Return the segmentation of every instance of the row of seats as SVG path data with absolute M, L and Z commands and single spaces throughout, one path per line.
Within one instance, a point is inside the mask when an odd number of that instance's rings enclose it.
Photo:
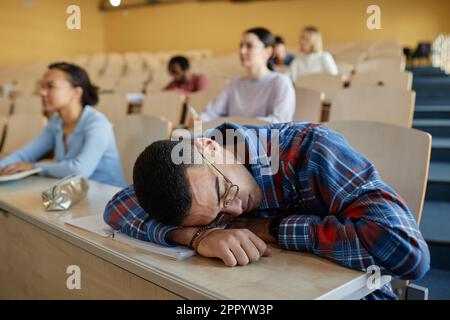
M 94 83 L 98 85 L 103 92 L 141 92 L 146 90 L 149 83 L 157 90 L 161 89 L 170 79 L 167 70 L 167 62 L 171 55 L 179 52 L 171 52 L 154 54 L 150 53 L 128 53 L 121 55 L 116 53 L 106 54 L 97 54 L 90 56 L 79 56 L 72 59 L 61 59 L 79 64 L 88 71 Z M 405 67 L 405 58 L 395 50 L 379 52 L 377 56 L 360 48 L 351 47 L 344 50 L 335 50 L 334 56 L 341 73 L 347 81 L 352 73 L 377 70 L 395 70 L 402 71 Z M 229 54 L 214 56 L 208 51 L 199 51 L 190 55 L 198 58 L 192 59 L 192 71 L 203 73 L 213 79 L 229 79 L 240 75 L 242 71 L 237 54 Z M 42 62 L 31 65 L 18 66 L 10 68 L 0 68 L 0 85 L 16 84 L 16 90 L 25 95 L 36 94 L 39 86 L 39 79 L 46 70 L 47 64 Z
M 296 83 L 297 106 L 294 119 L 319 123 L 322 119 L 322 106 L 324 102 L 332 105 L 330 112 L 330 119 L 369 119 L 373 117 L 378 120 L 410 127 L 412 119 L 415 97 L 414 92 L 399 87 L 408 87 L 411 80 L 411 74 L 405 72 L 398 75 L 400 81 L 394 84 L 395 77 L 380 73 L 372 73 L 355 79 L 350 88 L 344 88 L 344 84 L 339 76 L 321 74 L 302 77 Z M 204 111 L 207 103 L 216 97 L 223 88 L 219 87 L 193 94 L 187 102 L 185 97 L 173 92 L 156 92 L 146 95 L 141 110 L 142 114 L 164 118 L 175 126 L 183 124 L 186 102 L 193 106 L 198 112 Z M 41 99 L 37 97 L 18 97 L 11 101 L 7 98 L 0 98 L 0 116 L 7 117 L 11 114 L 33 113 L 37 115 L 42 115 Z M 106 115 L 113 122 L 129 113 L 129 103 L 124 94 L 101 94 L 97 109 Z M 382 79 L 387 82 L 380 86 L 381 80 L 376 79 Z

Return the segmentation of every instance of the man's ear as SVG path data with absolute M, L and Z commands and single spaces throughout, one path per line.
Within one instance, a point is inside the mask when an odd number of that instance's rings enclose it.
M 218 143 L 210 138 L 202 137 L 203 138 L 199 138 L 195 139 L 194 143 L 195 145 L 199 150 L 200 151 L 204 153 L 211 153 L 216 152 L 218 151 L 220 147 Z
M 195 140 L 195 144 L 198 151 L 200 152 L 210 160 L 216 163 L 223 163 L 224 160 L 223 157 L 224 156 L 223 149 L 217 142 L 209 138 L 208 138 L 202 137 L 204 138 L 199 138 Z

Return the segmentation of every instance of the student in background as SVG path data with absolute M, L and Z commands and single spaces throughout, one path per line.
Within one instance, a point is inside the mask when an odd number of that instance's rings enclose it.
M 55 112 L 57 115 L 50 119 L 43 132 L 28 144 L 0 161 L 0 175 L 7 175 L 35 168 L 41 168 L 45 176 L 60 178 L 75 174 L 103 183 L 121 187 L 126 185 L 121 166 L 112 126 L 106 118 L 92 107 L 98 102 L 98 89 L 92 84 L 86 71 L 76 65 L 65 63 L 58 63 L 50 65 L 43 79 L 41 93 L 44 111 L 50 113 Z M 54 149 L 55 163 L 37 162 L 43 155 Z
M 190 74 L 189 70 L 190 66 L 189 62 L 187 58 L 183 56 L 175 56 L 169 61 L 168 68 L 169 73 L 173 77 L 173 81 L 168 84 L 163 90 L 177 90 L 183 93 L 188 95 L 195 92 L 201 91 L 206 89 L 208 84 L 206 76 L 201 74 Z
M 276 66 L 288 66 L 292 63 L 295 58 L 295 56 L 287 52 L 287 49 L 284 40 L 281 36 L 276 36 L 275 39 L 274 53 L 274 57 L 271 59 L 271 63 Z
M 319 31 L 316 27 L 309 26 L 303 29 L 300 36 L 300 48 L 301 54 L 292 62 L 290 70 L 290 75 L 293 82 L 295 82 L 298 77 L 310 74 L 321 73 L 326 73 L 334 75 L 338 75 L 338 68 L 331 54 L 327 52 L 323 51 L 323 45 L 321 33 Z
M 256 28 L 245 31 L 242 36 L 240 47 L 240 58 L 242 66 L 246 69 L 246 76 L 235 79 L 230 82 L 216 99 L 212 101 L 208 104 L 206 112 L 200 114 L 199 118 L 203 121 L 209 121 L 219 117 L 231 116 L 240 117 L 256 118 L 274 123 L 287 122 L 291 121 L 295 110 L 295 92 L 292 84 L 287 76 L 273 71 L 270 61 L 273 54 L 273 49 L 275 42 L 274 37 L 269 30 L 262 28 Z

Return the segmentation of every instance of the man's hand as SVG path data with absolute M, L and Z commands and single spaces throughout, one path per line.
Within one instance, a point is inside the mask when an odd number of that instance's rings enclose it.
M 227 226 L 228 229 L 248 229 L 261 239 L 267 243 L 277 243 L 277 239 L 274 238 L 269 232 L 269 226 L 272 220 L 267 218 L 256 218 L 240 216 L 231 221 Z
M 0 175 L 9 175 L 14 174 L 18 172 L 29 170 L 33 169 L 33 165 L 31 163 L 25 162 L 19 162 L 17 163 L 4 168 L 0 169 Z
M 231 267 L 238 265 L 243 266 L 257 261 L 263 256 L 270 256 L 271 252 L 264 241 L 247 229 L 231 229 L 226 230 L 218 229 L 213 229 L 205 232 L 196 242 L 196 250 L 201 256 L 212 258 L 218 258 L 222 260 L 226 266 Z

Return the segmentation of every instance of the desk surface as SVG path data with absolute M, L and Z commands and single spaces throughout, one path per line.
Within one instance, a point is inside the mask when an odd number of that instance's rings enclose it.
M 52 185 L 56 180 L 35 176 L 16 182 L 0 184 L 0 208 L 21 218 L 48 232 L 149 281 L 188 299 L 358 299 L 370 293 L 366 286 L 367 275 L 361 272 L 348 269 L 308 253 L 292 252 L 273 247 L 273 257 L 264 258 L 253 264 L 243 267 L 227 268 L 218 260 L 195 256 L 183 261 L 175 261 L 165 257 L 149 253 L 133 247 L 66 225 L 65 221 L 84 216 L 102 214 L 106 204 L 119 189 L 90 181 L 90 190 L 87 198 L 65 213 L 45 212 L 41 202 L 41 192 Z

